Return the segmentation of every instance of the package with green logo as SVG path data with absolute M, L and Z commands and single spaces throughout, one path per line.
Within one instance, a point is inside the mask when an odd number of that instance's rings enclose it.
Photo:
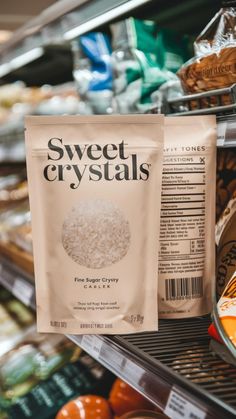
M 151 102 L 151 94 L 160 86 L 165 82 L 172 79 L 176 80 L 176 76 L 167 70 L 160 67 L 157 56 L 157 26 L 155 22 L 130 18 L 112 25 L 113 46 L 114 89 L 116 106 L 119 113 L 131 113 L 144 112 L 149 109 Z
M 100 116 L 28 117 L 26 121 L 26 134 L 27 166 L 32 217 L 34 261 L 35 265 L 38 331 L 80 334 L 91 333 L 101 334 L 130 333 L 152 330 L 157 330 L 157 263 L 160 210 L 161 178 L 163 146 L 163 117 L 154 115 L 140 115 L 136 116 Z

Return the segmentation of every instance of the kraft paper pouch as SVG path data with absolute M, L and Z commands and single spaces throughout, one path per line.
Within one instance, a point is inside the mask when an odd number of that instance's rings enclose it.
M 196 116 L 186 117 L 169 117 L 165 119 L 165 129 L 161 208 L 159 270 L 158 286 L 159 292 L 159 316 L 163 318 L 183 318 L 203 315 L 210 312 L 212 308 L 212 296 L 215 278 L 215 241 L 214 237 L 215 227 L 215 200 L 216 168 L 216 120 L 214 116 Z
M 48 332 L 82 334 L 103 334 L 128 333 L 157 330 L 157 294 L 158 246 L 160 211 L 161 177 L 163 150 L 163 116 L 141 115 L 137 116 L 98 116 L 26 117 L 26 138 L 27 166 L 32 220 L 36 286 L 38 332 Z

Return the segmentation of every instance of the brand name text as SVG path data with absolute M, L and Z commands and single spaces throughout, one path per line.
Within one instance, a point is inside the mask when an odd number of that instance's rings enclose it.
M 63 182 L 69 179 L 73 181 L 69 184 L 71 189 L 77 189 L 80 185 L 82 180 L 87 176 L 88 180 L 96 182 L 101 180 L 112 181 L 128 181 L 132 180 L 141 181 L 147 181 L 149 177 L 149 171 L 151 164 L 147 163 L 140 163 L 136 153 L 129 154 L 126 146 L 128 145 L 122 141 L 118 144 L 113 143 L 102 145 L 93 143 L 91 144 L 64 144 L 62 138 L 53 137 L 48 142 L 48 147 L 49 151 L 46 158 L 51 162 L 45 166 L 43 173 L 46 180 L 50 182 L 58 181 Z M 63 158 L 64 164 L 59 164 Z

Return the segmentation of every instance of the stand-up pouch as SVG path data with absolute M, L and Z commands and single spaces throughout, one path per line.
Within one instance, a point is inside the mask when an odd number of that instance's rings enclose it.
M 102 334 L 129 333 L 157 330 L 157 296 L 158 245 L 160 214 L 161 176 L 163 152 L 163 116 L 139 115 L 135 116 L 96 116 L 26 117 L 26 138 L 27 166 L 32 217 L 37 306 L 37 316 L 38 332 L 48 332 L 82 334 Z

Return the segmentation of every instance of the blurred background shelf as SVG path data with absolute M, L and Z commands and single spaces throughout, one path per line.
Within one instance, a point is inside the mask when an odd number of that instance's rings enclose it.
M 9 257 L 9 250 L 8 253 L 8 257 L 5 257 L 1 251 L 0 264 L 0 283 L 17 298 L 27 306 L 36 309 L 35 296 L 35 290 L 34 281 L 33 277 L 24 270 L 18 266 L 13 262 L 12 257 L 13 256 Z
M 155 19 L 159 25 L 195 36 L 210 19 L 221 4 L 221 0 L 179 0 L 178 4 L 172 0 L 73 0 L 62 0 L 50 5 L 52 2 L 48 0 L 44 6 L 50 6 L 44 10 L 36 17 L 26 21 L 24 25 L 17 28 L 13 35 L 0 49 L 0 79 L 2 83 L 12 82 L 20 79 L 30 85 L 41 85 L 45 83 L 57 84 L 72 80 L 72 54 L 69 44 L 70 40 L 91 30 L 104 28 L 107 24 L 115 21 L 120 18 L 131 16 L 143 19 Z M 16 8 L 13 0 L 9 0 L 12 4 L 12 16 L 23 9 Z M 0 20 L 5 9 L 10 10 L 1 4 L 0 9 Z M 32 5 L 32 12 L 37 7 Z

